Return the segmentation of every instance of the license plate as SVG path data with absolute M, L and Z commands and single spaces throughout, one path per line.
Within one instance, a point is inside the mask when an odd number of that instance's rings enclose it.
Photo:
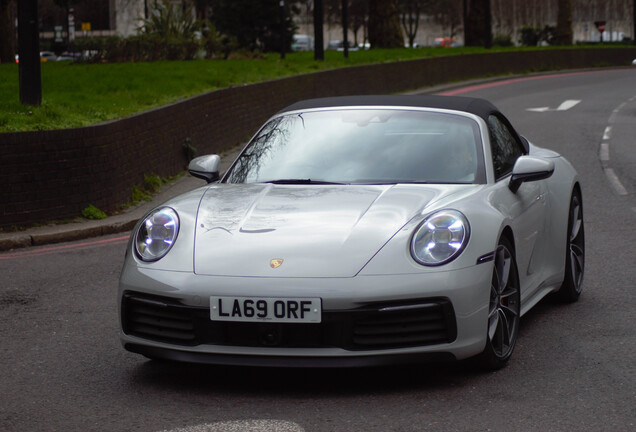
M 218 297 L 212 296 L 210 300 L 210 320 L 221 321 L 267 322 L 321 323 L 321 298 L 263 298 L 241 297 Z

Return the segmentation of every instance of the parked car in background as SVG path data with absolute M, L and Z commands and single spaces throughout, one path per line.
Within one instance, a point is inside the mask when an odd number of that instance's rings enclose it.
M 301 34 L 293 35 L 292 48 L 293 51 L 313 51 L 315 47 L 314 42 L 314 37 L 307 35 Z
M 460 44 L 456 42 L 454 38 L 448 37 L 438 37 L 440 38 L 435 38 L 433 45 L 435 47 L 440 47 L 447 48 L 456 47 L 460 46 Z
M 57 57 L 56 61 L 74 61 L 78 60 L 83 57 L 81 53 L 69 52 L 63 52 Z
M 344 49 L 344 41 L 340 40 L 333 40 L 328 43 L 327 49 L 332 50 L 343 51 Z M 359 49 L 352 41 L 348 41 L 348 50 L 351 51 L 355 51 Z
M 54 61 L 57 59 L 57 55 L 54 52 L 50 51 L 41 51 L 40 53 L 40 57 L 41 61 Z

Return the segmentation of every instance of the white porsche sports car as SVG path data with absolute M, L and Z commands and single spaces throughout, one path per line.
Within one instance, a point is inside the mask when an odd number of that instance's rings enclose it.
M 131 235 L 118 294 L 123 347 L 151 358 L 220 364 L 294 366 L 361 366 L 413 361 L 477 358 L 489 369 L 501 368 L 511 356 L 519 333 L 520 317 L 550 292 L 570 303 L 579 298 L 584 270 L 584 235 L 581 187 L 575 169 L 560 154 L 529 144 L 491 103 L 481 99 L 435 96 L 358 96 L 301 101 L 276 114 L 262 127 L 223 176 L 219 175 L 219 156 L 201 156 L 190 162 L 190 174 L 207 180 L 209 184 L 164 203 L 142 219 Z

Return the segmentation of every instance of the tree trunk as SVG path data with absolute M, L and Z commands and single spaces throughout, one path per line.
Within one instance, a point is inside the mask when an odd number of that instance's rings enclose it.
M 404 46 L 404 40 L 402 34 L 397 0 L 369 0 L 369 11 L 368 34 L 370 44 L 372 48 L 398 48 Z
M 572 0 L 558 0 L 558 8 L 557 23 L 555 41 L 556 45 L 573 45 L 572 18 Z
M 9 63 L 14 62 L 15 50 L 15 33 L 13 7 L 13 0 L 0 0 L 0 62 Z
M 490 49 L 492 42 L 490 0 L 464 0 L 464 37 L 466 46 L 482 46 Z

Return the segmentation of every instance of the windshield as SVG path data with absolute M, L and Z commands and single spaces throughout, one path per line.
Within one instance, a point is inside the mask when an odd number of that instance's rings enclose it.
M 242 154 L 228 173 L 224 181 L 232 183 L 270 182 L 287 183 L 335 183 L 358 184 L 409 183 L 485 183 L 485 176 L 478 123 L 470 118 L 452 114 L 411 110 L 341 109 L 290 114 L 276 117 L 265 125 Z

